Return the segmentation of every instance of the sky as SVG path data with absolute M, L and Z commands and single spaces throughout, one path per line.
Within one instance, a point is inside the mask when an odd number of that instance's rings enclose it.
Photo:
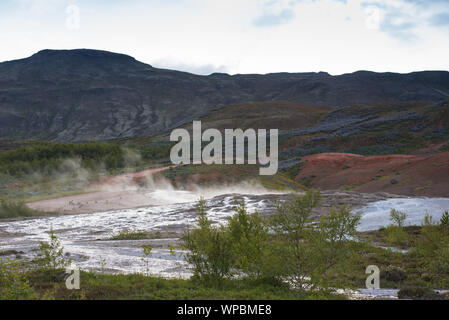
M 288 72 L 327 72 L 334 75 L 363 70 L 382 72 L 407 72 L 427 70 L 449 70 L 449 0 L 125 0 L 0 0 L 0 61 L 12 60 L 27 57 L 43 49 L 68 49 L 83 48 L 98 49 L 128 54 L 155 67 L 173 69 L 200 74 L 223 72 L 230 74 Z

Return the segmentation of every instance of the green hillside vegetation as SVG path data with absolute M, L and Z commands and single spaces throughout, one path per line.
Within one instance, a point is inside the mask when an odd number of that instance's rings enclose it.
M 23 217 L 27 217 L 44 216 L 50 214 L 47 212 L 43 212 L 29 208 L 24 202 L 20 201 L 12 201 L 0 199 L 0 219 L 12 218 Z
M 83 143 L 61 143 L 34 141 L 26 142 L 22 141 L 16 144 L 10 142 L 2 144 L 7 147 L 17 146 L 9 150 L 0 151 L 0 199 L 38 200 L 53 196 L 62 196 L 81 192 L 88 184 L 89 180 L 94 179 L 102 175 L 108 175 L 122 172 L 129 166 L 134 170 L 139 165 L 140 157 L 132 151 L 112 143 L 89 142 Z
M 79 159 L 81 167 L 92 170 L 97 170 L 104 166 L 104 169 L 108 171 L 119 168 L 123 168 L 125 164 L 124 159 L 124 151 L 118 146 L 113 144 L 92 142 L 78 144 L 72 143 L 45 143 L 29 146 L 21 147 L 17 149 L 3 152 L 0 152 L 0 173 L 6 175 L 20 177 L 37 172 L 44 174 L 52 174 L 53 171 L 60 170 L 71 170 L 68 165 L 64 166 L 64 161 L 68 159 Z

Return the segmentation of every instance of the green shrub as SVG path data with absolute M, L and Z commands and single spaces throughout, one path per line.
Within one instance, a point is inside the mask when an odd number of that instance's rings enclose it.
M 93 170 L 98 170 L 104 166 L 107 171 L 124 167 L 125 163 L 125 151 L 117 145 L 109 143 L 91 142 L 86 143 L 44 143 L 21 147 L 21 148 L 0 153 L 0 173 L 16 177 L 22 177 L 34 173 L 49 175 L 53 172 L 60 170 L 64 172 L 76 170 L 76 166 L 66 163 L 65 160 L 70 159 L 79 159 L 82 168 Z
M 0 219 L 8 218 L 23 217 L 29 217 L 34 216 L 45 215 L 46 213 L 31 209 L 24 202 L 18 201 L 11 201 L 0 199 Z
M 108 239 L 111 240 L 137 240 L 146 239 L 148 238 L 148 234 L 146 231 L 135 229 L 134 230 L 124 229 L 113 235 Z
M 220 283 L 224 278 L 228 277 L 232 274 L 231 270 L 233 257 L 232 252 L 232 247 L 229 235 L 224 226 L 214 227 L 207 216 L 206 203 L 202 198 L 197 205 L 197 219 L 198 227 L 192 230 L 188 230 L 183 238 L 184 245 L 189 251 L 186 255 L 186 261 L 193 266 L 194 276 L 204 281 L 215 283 Z
M 319 192 L 311 190 L 303 195 L 298 195 L 279 205 L 276 212 L 272 218 L 272 227 L 281 239 L 273 255 L 278 263 L 278 267 L 283 277 L 288 280 L 297 289 L 301 291 L 307 288 L 325 288 L 331 281 L 329 271 L 346 261 L 352 250 L 348 240 L 355 235 L 359 217 L 351 215 L 350 211 L 346 208 L 333 209 L 328 217 L 323 217 L 317 225 L 312 223 L 311 216 L 312 209 L 320 205 L 321 197 Z
M 272 257 L 270 255 L 268 239 L 268 227 L 257 211 L 252 214 L 248 214 L 244 200 L 237 205 L 235 215 L 230 218 L 226 228 L 229 233 L 229 236 L 232 247 L 232 252 L 234 259 L 234 267 L 247 275 L 258 277 L 263 275 L 268 277 L 269 261 Z
M 438 275 L 449 275 L 449 243 L 446 243 L 446 245 L 441 247 L 435 252 L 435 256 L 431 259 L 429 261 L 429 269 Z
M 271 218 L 271 225 L 276 233 L 279 234 L 281 239 L 276 248 L 276 259 L 279 264 L 279 268 L 281 272 L 296 289 L 303 290 L 306 285 L 310 283 L 310 274 L 313 272 L 317 259 L 316 251 L 303 240 L 312 236 L 312 229 L 310 226 L 311 221 L 310 217 L 313 208 L 317 207 L 321 201 L 321 196 L 319 192 L 309 191 L 303 195 L 295 195 L 285 202 L 278 204 L 275 214 Z
M 442 287 L 449 285 L 449 234 L 445 226 L 441 221 L 438 223 L 434 222 L 428 217 L 422 227 L 421 232 L 416 242 L 415 252 L 420 256 L 422 260 L 423 268 L 432 275 L 432 279 Z
M 312 260 L 316 265 L 312 274 L 312 281 L 320 285 L 321 288 L 326 288 L 332 285 L 344 285 L 344 283 L 338 279 L 332 279 L 331 272 L 334 268 L 346 269 L 356 253 L 352 245 L 352 241 L 356 236 L 357 227 L 360 221 L 360 216 L 352 214 L 348 207 L 341 207 L 336 209 L 331 208 L 329 215 L 321 218 L 318 224 L 315 228 L 311 238 L 304 239 L 312 244 L 310 245 L 317 250 L 316 262 Z
M 404 230 L 404 228 L 396 225 L 391 225 L 386 228 L 383 231 L 386 243 L 390 246 L 399 246 L 397 247 L 406 246 L 408 243 L 408 235 Z
M 390 219 L 393 223 L 399 227 L 403 227 L 403 225 L 407 217 L 407 214 L 403 212 L 393 209 L 391 209 L 390 214 Z
M 416 286 L 407 286 L 403 288 L 401 288 L 398 292 L 398 298 L 401 299 L 425 300 L 428 300 L 443 299 L 443 296 L 435 292 L 431 289 L 426 287 Z
M 421 231 L 420 236 L 417 241 L 416 247 L 418 252 L 424 256 L 429 257 L 435 257 L 440 250 L 445 247 L 449 245 L 449 236 L 441 226 L 435 223 L 429 223 L 430 219 L 428 219 L 427 223 L 423 224 Z
M 440 220 L 440 224 L 442 228 L 448 231 L 449 231 L 449 211 L 445 211 L 442 216 Z
M 381 271 L 381 277 L 386 280 L 388 281 L 397 282 L 402 282 L 407 278 L 407 274 L 405 270 L 403 268 L 395 266 L 389 265 L 386 269 Z
M 7 259 L 0 259 L 0 300 L 28 300 L 34 298 L 34 294 L 27 281 L 24 274 L 24 268 L 19 262 Z
M 49 231 L 50 242 L 46 242 L 40 241 L 39 248 L 33 261 L 37 267 L 53 271 L 70 266 L 71 260 L 65 258 L 63 248 L 60 241 L 56 236 L 54 232 L 52 226 Z

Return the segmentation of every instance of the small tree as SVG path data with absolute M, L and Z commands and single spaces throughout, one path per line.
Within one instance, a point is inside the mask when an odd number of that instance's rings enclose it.
M 360 216 L 351 214 L 351 213 L 348 207 L 342 207 L 337 209 L 331 208 L 329 216 L 325 216 L 320 219 L 319 229 L 322 234 L 326 236 L 327 240 L 331 243 L 341 243 L 351 237 L 355 237 L 357 228 L 360 222 Z
M 392 223 L 386 228 L 384 232 L 387 243 L 392 246 L 401 246 L 406 244 L 408 240 L 408 236 L 403 227 L 405 221 L 407 217 L 406 213 L 399 211 L 395 209 L 391 209 L 390 214 L 390 220 Z
M 48 269 L 55 271 L 59 269 L 64 268 L 71 265 L 71 260 L 65 258 L 62 245 L 60 241 L 55 234 L 52 225 L 48 233 L 50 238 L 50 242 L 45 242 L 41 241 L 34 261 L 37 266 L 41 268 Z
M 443 214 L 440 220 L 440 224 L 442 228 L 448 231 L 449 231 L 449 211 L 446 210 Z
M 149 257 L 152 251 L 152 247 L 150 246 L 145 246 L 143 249 L 144 257 L 141 258 L 141 260 L 145 263 L 146 269 L 146 275 L 149 275 L 150 272 L 149 267 Z
M 299 290 L 303 290 L 307 286 L 311 284 L 310 280 L 310 276 L 315 269 L 318 262 L 317 250 L 314 249 L 306 239 L 310 239 L 314 236 L 310 218 L 312 210 L 320 204 L 321 196 L 319 192 L 312 190 L 303 195 L 298 195 L 294 196 L 284 203 L 279 203 L 276 211 L 271 220 L 271 224 L 274 230 L 279 235 L 279 242 L 275 252 L 279 270 L 290 283 Z
M 248 213 L 244 201 L 237 203 L 236 214 L 230 218 L 227 228 L 230 238 L 230 242 L 232 246 L 234 259 L 235 268 L 239 269 L 247 275 L 258 277 L 267 272 L 267 263 L 271 258 L 268 248 L 268 228 L 263 219 L 256 210 L 252 215 Z
M 435 277 L 435 280 L 442 281 L 441 286 L 448 286 L 447 277 L 449 274 L 449 235 L 448 230 L 445 224 L 445 213 L 438 223 L 433 221 L 430 216 L 427 216 L 422 226 L 420 235 L 417 241 L 416 251 L 421 257 L 425 270 L 432 272 Z M 447 282 L 443 282 L 445 278 Z
M 186 261 L 193 266 L 194 275 L 200 279 L 215 283 L 220 283 L 226 277 L 231 276 L 232 259 L 232 249 L 228 234 L 223 226 L 214 227 L 208 218 L 206 204 L 204 199 L 200 199 L 197 206 L 197 219 L 198 227 L 187 231 L 183 238 L 185 248 L 189 250 L 185 255 Z
M 301 291 L 306 289 L 315 288 L 324 289 L 329 286 L 331 277 L 328 272 L 333 268 L 347 261 L 353 251 L 350 242 L 356 234 L 356 230 L 360 217 L 356 215 L 352 215 L 349 209 L 345 207 L 331 210 L 330 215 L 321 218 L 317 224 L 311 218 L 312 210 L 320 204 L 321 197 L 319 192 L 312 190 L 303 195 L 295 196 L 286 202 L 278 206 L 277 210 L 272 219 L 272 225 L 280 240 L 274 253 L 279 252 L 277 268 L 282 272 L 282 278 L 288 280 L 296 289 Z
M 407 217 L 407 214 L 403 212 L 399 211 L 395 209 L 391 209 L 390 214 L 390 219 L 393 223 L 399 227 L 403 227 L 405 221 Z
M 443 247 L 445 243 L 445 239 L 444 234 L 440 228 L 438 228 L 438 223 L 433 220 L 433 217 L 427 214 L 424 219 L 421 230 L 420 236 L 417 242 L 417 249 L 419 253 L 426 257 L 433 259 L 436 255 L 439 250 Z
M 319 283 L 322 288 L 326 287 L 330 285 L 330 280 L 328 274 L 331 269 L 338 266 L 346 263 L 350 263 L 354 251 L 351 245 L 351 241 L 355 238 L 358 225 L 360 221 L 360 216 L 351 214 L 349 207 L 342 207 L 337 209 L 331 208 L 329 215 L 321 218 L 310 241 L 317 252 L 316 259 L 316 265 L 312 274 L 312 282 Z

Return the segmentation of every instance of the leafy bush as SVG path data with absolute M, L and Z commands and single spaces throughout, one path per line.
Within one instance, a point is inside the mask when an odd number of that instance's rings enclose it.
M 144 160 L 155 160 L 169 158 L 171 149 L 174 144 L 173 142 L 154 142 L 141 147 L 139 151 L 141 155 Z
M 406 286 L 408 287 L 401 288 L 398 292 L 398 298 L 401 299 L 427 300 L 441 299 L 443 299 L 443 296 L 433 291 L 432 289 L 424 287 L 418 286 Z
M 134 230 L 124 229 L 113 235 L 112 236 L 109 240 L 136 240 L 147 239 L 148 235 L 146 231 L 136 229 Z
M 269 238 L 269 227 L 257 211 L 251 214 L 248 212 L 244 201 L 237 203 L 235 210 L 236 214 L 229 219 L 228 224 L 221 226 L 213 226 L 207 217 L 205 201 L 200 199 L 197 209 L 197 217 L 198 227 L 186 233 L 184 237 L 185 248 L 189 250 L 187 254 L 187 261 L 193 265 L 195 277 L 214 283 L 221 283 L 223 279 L 238 274 L 255 278 L 273 278 L 278 262 L 273 257 L 273 248 Z
M 440 223 L 441 227 L 448 231 L 449 231 L 449 211 L 445 211 L 442 216 L 440 220 Z
M 399 246 L 399 247 L 407 245 L 408 241 L 408 236 L 406 232 L 405 233 L 404 228 L 396 225 L 391 225 L 386 228 L 383 231 L 387 244 L 391 246 Z
M 111 170 L 124 167 L 125 163 L 124 158 L 125 154 L 122 148 L 115 144 L 94 142 L 86 143 L 53 143 L 37 144 L 29 146 L 25 146 L 18 149 L 2 152 L 0 152 L 0 173 L 17 177 L 21 177 L 36 172 L 48 175 L 54 171 L 61 170 L 65 171 L 74 169 L 64 165 L 64 161 L 68 159 L 80 159 L 82 168 L 93 170 L 98 170 L 104 166 L 106 170 Z
M 25 277 L 23 266 L 19 262 L 7 259 L 5 260 L 0 258 L 0 300 L 26 300 L 33 299 L 34 295 L 33 291 L 30 287 Z
M 443 246 L 436 251 L 435 254 L 434 258 L 429 261 L 429 269 L 434 272 L 437 276 L 445 274 L 445 275 L 449 275 L 449 243 L 445 243 L 447 244 Z
M 45 242 L 41 241 L 39 245 L 39 249 L 33 262 L 40 268 L 47 269 L 54 271 L 68 266 L 71 264 L 71 260 L 65 258 L 63 248 L 60 241 L 56 236 L 54 232 L 52 226 L 49 232 L 50 242 Z
M 415 251 L 422 259 L 423 266 L 425 270 L 431 272 L 433 279 L 442 286 L 446 286 L 449 285 L 448 279 L 449 273 L 449 234 L 444 223 L 444 218 L 437 223 L 432 221 L 429 215 L 424 223 L 421 230 L 421 233 L 416 243 L 416 247 Z
M 43 212 L 31 209 L 23 202 L 11 201 L 0 199 L 0 219 L 8 218 L 21 217 L 41 216 L 47 214 Z
M 393 223 L 383 230 L 383 231 L 387 244 L 391 246 L 403 246 L 407 245 L 408 241 L 408 236 L 404 229 L 404 223 L 407 217 L 406 213 L 399 211 L 395 209 L 391 209 L 390 214 L 390 220 Z
M 434 222 L 431 216 L 426 215 L 422 227 L 420 236 L 417 242 L 417 250 L 423 255 L 429 257 L 435 257 L 439 251 L 449 245 L 449 235 L 446 231 L 440 220 L 440 223 Z
M 310 216 L 313 208 L 319 205 L 321 200 L 320 192 L 308 191 L 305 195 L 293 196 L 288 201 L 278 204 L 276 212 L 271 219 L 271 224 L 275 232 L 280 235 L 282 239 L 277 248 L 278 262 L 282 262 L 279 267 L 288 280 L 297 288 L 302 290 L 306 284 L 310 283 L 310 274 L 315 270 L 317 259 L 317 251 L 303 240 L 313 237 Z
M 321 218 L 317 226 L 313 224 L 311 218 L 312 209 L 319 205 L 321 197 L 319 192 L 312 190 L 303 195 L 295 196 L 288 201 L 279 205 L 276 212 L 272 218 L 272 226 L 282 240 L 278 245 L 277 249 L 279 254 L 277 261 L 284 277 L 298 290 L 314 287 L 324 288 L 328 285 L 330 280 L 328 272 L 333 268 L 345 261 L 352 252 L 348 240 L 355 235 L 360 217 L 351 215 L 350 211 L 346 208 L 333 209 L 329 216 Z
M 232 252 L 234 259 L 234 267 L 240 270 L 247 275 L 258 277 L 263 275 L 268 277 L 269 267 L 269 260 L 272 259 L 269 249 L 268 235 L 268 227 L 257 211 L 252 214 L 248 214 L 244 200 L 237 205 L 235 215 L 229 219 L 228 227 L 226 227 L 230 240 L 232 248 Z
M 395 266 L 389 265 L 385 270 L 381 271 L 381 277 L 386 280 L 388 281 L 397 282 L 402 282 L 407 278 L 407 274 L 405 270 L 402 268 Z
M 403 212 L 393 209 L 391 209 L 390 214 L 390 219 L 393 223 L 399 227 L 403 227 L 405 221 L 407 217 L 407 214 Z
M 183 238 L 185 248 L 189 250 L 186 256 L 186 261 L 192 265 L 194 274 L 198 278 L 210 282 L 219 283 L 225 278 L 231 276 L 232 259 L 233 261 L 231 242 L 228 234 L 225 230 L 223 226 L 214 227 L 207 216 L 206 203 L 202 198 L 197 205 L 197 218 L 198 228 L 188 231 Z
M 360 216 L 356 216 L 352 215 L 350 209 L 347 207 L 342 207 L 338 209 L 331 208 L 329 216 L 322 217 L 319 225 L 319 229 L 329 242 L 333 243 L 334 242 L 341 243 L 342 241 L 355 236 L 357 227 L 360 222 Z

